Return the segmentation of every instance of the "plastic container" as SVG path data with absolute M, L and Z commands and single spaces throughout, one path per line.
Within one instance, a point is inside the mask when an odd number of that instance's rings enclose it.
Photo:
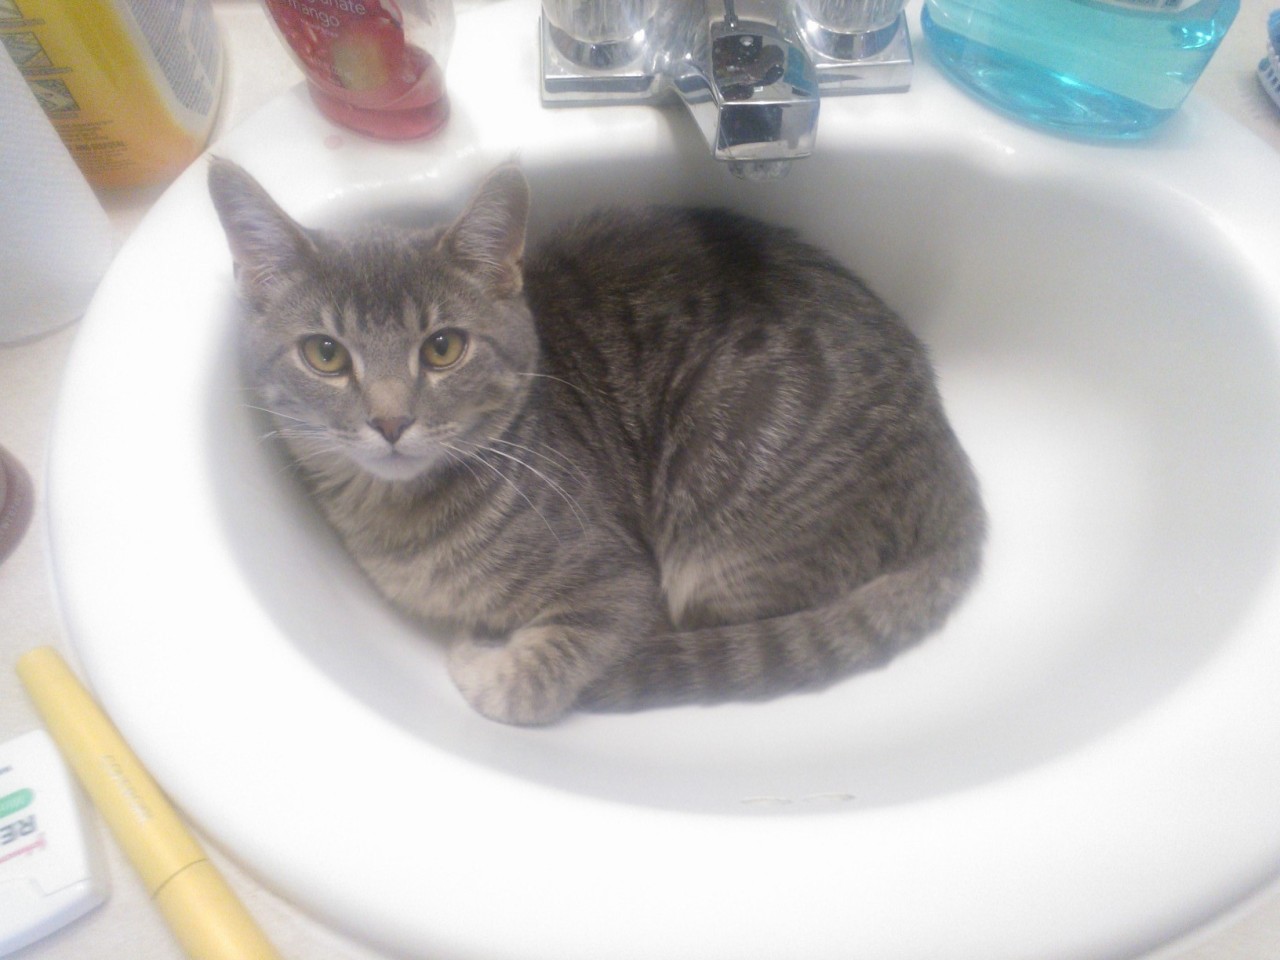
M 1265 55 L 1260 62 L 1258 68 L 1258 77 L 1264 89 L 1279 108 L 1280 106 L 1280 9 L 1276 9 L 1268 18 L 1268 40 Z
M 106 868 L 95 832 L 86 820 L 86 803 L 48 734 L 42 730 L 35 730 L 0 744 L 0 888 L 3 892 L 3 907 L 0 911 L 0 957 L 19 950 L 87 913 L 105 899 L 108 891 Z
M 0 447 L 0 564 L 10 555 L 21 540 L 33 516 L 33 489 L 29 474 L 11 453 Z
M 10 0 L 0 1 L 0 38 L 87 179 L 96 187 L 118 187 L 168 182 L 200 154 L 214 124 L 223 78 L 222 50 L 209 0 Z
M 926 0 L 921 22 L 934 58 L 951 78 L 984 101 L 1011 116 L 1054 131 L 1091 139 L 1135 138 L 1145 136 L 1176 111 L 1199 78 L 1238 13 L 1238 0 L 933 0 Z
M 453 38 L 454 16 L 450 0 L 262 0 L 278 32 L 306 76 L 311 97 L 321 112 L 335 123 L 379 139 L 406 140 L 427 137 L 439 130 L 449 115 L 443 70 Z
M 66 325 L 82 315 L 114 254 L 115 240 L 109 217 L 24 78 L 10 58 L 0 48 L 0 250 L 4 250 L 4 264 L 0 271 L 0 344 L 24 341 Z M 6 541 L 4 513 L 0 512 L 0 558 Z M 4 454 L 0 450 L 0 472 L 4 467 Z

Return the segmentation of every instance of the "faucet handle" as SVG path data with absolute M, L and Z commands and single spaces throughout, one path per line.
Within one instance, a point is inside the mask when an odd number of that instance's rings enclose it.
M 879 31 L 896 23 L 906 4 L 906 0 L 794 0 L 794 5 L 802 20 L 814 23 L 828 31 L 845 34 L 869 33 Z
M 593 45 L 606 45 L 632 42 L 637 35 L 648 29 L 660 0 L 542 0 L 543 15 L 550 24 L 579 43 Z
M 542 102 L 548 106 L 605 103 L 647 103 L 658 97 L 662 83 L 653 63 L 652 35 L 654 17 L 660 0 L 542 0 L 540 58 Z
M 813 60 L 823 95 L 904 91 L 909 88 L 914 63 L 904 0 L 789 0 L 803 42 Z

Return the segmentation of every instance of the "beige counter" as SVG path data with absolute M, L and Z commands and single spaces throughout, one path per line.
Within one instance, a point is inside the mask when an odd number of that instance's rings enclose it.
M 0 568 L 0 742 L 40 725 L 11 668 L 17 656 L 30 647 L 45 642 L 66 649 L 49 580 L 39 504 L 34 525 L 15 553 Z M 179 960 L 183 956 L 119 852 L 104 834 L 112 892 L 106 904 L 64 930 L 14 955 L 24 960 Z M 0 442 L 27 466 L 40 488 L 49 429 L 64 362 L 77 330 L 75 325 L 32 342 L 0 348 Z M 228 77 L 218 129 L 224 130 L 299 81 L 299 75 L 267 24 L 257 0 L 214 0 L 228 55 Z M 1265 16 L 1280 0 L 1242 0 L 1240 17 L 1201 82 L 1196 95 L 1210 99 L 1280 151 L 1280 112 L 1267 100 L 1254 73 L 1265 46 Z M 1167 947 L 1145 960 L 1260 960 L 1280 956 L 1280 882 L 1229 916 L 1184 942 Z M 284 956 L 314 960 L 377 958 L 375 954 L 334 934 L 262 888 L 215 851 L 215 857 Z M 154 190 L 119 194 L 104 198 L 121 242 L 160 193 Z M 1257 185 L 1260 203 L 1269 198 L 1280 214 L 1280 182 Z

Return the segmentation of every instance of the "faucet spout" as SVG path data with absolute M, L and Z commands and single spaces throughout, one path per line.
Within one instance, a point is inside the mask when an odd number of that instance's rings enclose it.
M 909 87 L 912 59 L 903 0 L 542 0 L 541 95 L 545 106 L 655 103 L 676 96 L 687 108 L 715 157 L 743 180 L 772 180 L 784 176 L 793 160 L 809 156 L 814 148 L 821 95 L 837 95 L 898 91 Z
M 728 161 L 740 170 L 785 170 L 784 162 L 775 167 L 758 166 L 807 157 L 814 148 L 820 102 L 816 72 L 796 30 L 788 5 L 780 0 L 695 0 L 685 3 L 672 3 L 659 13 L 658 35 L 662 40 L 658 66 L 693 117 L 717 160 Z

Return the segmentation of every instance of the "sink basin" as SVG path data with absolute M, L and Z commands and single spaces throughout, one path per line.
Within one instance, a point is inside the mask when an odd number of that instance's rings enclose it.
M 326 125 L 298 89 L 251 118 L 214 149 L 247 167 L 301 221 L 319 226 L 381 215 L 412 221 L 453 213 L 481 173 L 518 150 L 534 191 L 534 236 L 571 214 L 608 201 L 721 203 L 796 228 L 856 269 L 930 344 L 950 415 L 981 476 L 992 527 L 984 579 L 945 630 L 885 667 L 819 693 L 757 704 L 576 717 L 545 731 L 500 727 L 473 713 L 447 679 L 441 646 L 396 616 L 373 594 L 304 497 L 236 378 L 231 263 L 197 164 L 168 191 L 119 255 L 82 326 L 66 378 L 51 450 L 49 504 L 54 572 L 73 646 L 96 693 L 161 783 L 200 828 L 267 883 L 325 921 L 403 957 L 492 960 L 647 958 L 1081 958 L 1130 958 L 1177 937 L 1246 898 L 1280 873 L 1280 224 L 1262 200 L 1280 181 L 1277 154 L 1195 99 L 1154 141 L 1138 147 L 1095 147 L 1047 137 L 989 115 L 946 84 L 922 57 L 912 94 L 824 102 L 817 152 L 779 183 L 743 184 L 712 163 L 693 124 L 681 112 L 627 107 L 548 111 L 537 106 L 533 4 L 503 0 L 464 13 L 449 74 L 455 114 L 440 139 L 410 146 L 377 145 Z M 484 54 L 497 43 L 517 53 L 495 68 Z

